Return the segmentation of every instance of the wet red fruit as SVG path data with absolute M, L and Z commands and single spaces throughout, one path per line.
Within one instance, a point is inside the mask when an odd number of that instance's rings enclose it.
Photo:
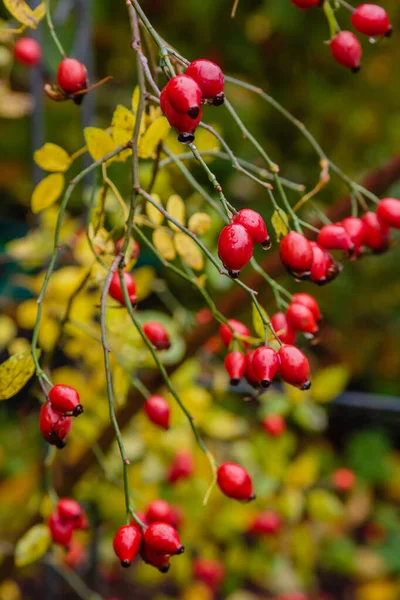
M 113 542 L 113 546 L 115 554 L 121 562 L 121 566 L 125 568 L 129 567 L 138 553 L 139 552 L 142 536 L 139 529 L 132 525 L 126 525 L 119 528 L 115 534 Z
M 192 119 L 196 119 L 199 116 L 202 97 L 202 92 L 197 82 L 186 74 L 181 74 L 170 79 L 165 87 L 165 100 L 176 112 L 186 114 Z
M 279 361 L 278 354 L 271 347 L 263 346 L 256 350 L 252 358 L 252 368 L 259 384 L 264 388 L 268 388 L 271 384 L 279 369 Z
M 287 310 L 286 316 L 289 323 L 295 330 L 314 335 L 318 332 L 318 326 L 312 312 L 308 307 L 296 302 L 291 303 Z
M 72 418 L 64 415 L 54 409 L 48 400 L 41 408 L 39 419 L 39 427 L 43 436 L 49 444 L 54 445 L 60 449 L 64 447 L 66 438 L 72 426 Z
M 341 31 L 334 36 L 330 43 L 331 52 L 334 60 L 343 66 L 351 69 L 353 73 L 359 72 L 362 53 L 362 49 L 359 41 L 353 33 L 349 31 Z
M 222 562 L 214 559 L 196 558 L 193 564 L 193 574 L 194 578 L 206 584 L 209 588 L 215 592 L 218 590 L 225 578 L 225 568 Z
M 225 267 L 229 272 L 232 277 L 237 278 L 241 269 L 249 262 L 253 254 L 253 242 L 247 230 L 240 224 L 233 223 L 224 227 L 220 234 L 218 242 L 218 254 Z
M 184 547 L 180 541 L 178 533 L 174 527 L 167 523 L 163 522 L 154 522 L 149 525 L 144 532 L 143 537 L 146 546 L 151 550 L 160 554 L 176 555 L 184 552 Z
M 235 333 L 245 337 L 251 337 L 251 333 L 249 329 L 242 323 L 234 319 L 229 319 L 228 321 Z M 232 341 L 233 334 L 231 329 L 226 324 L 222 324 L 219 329 L 219 333 L 223 343 L 227 347 L 229 347 Z M 244 347 L 247 348 L 248 346 L 248 342 L 243 341 Z
M 168 475 L 168 483 L 175 483 L 181 479 L 185 479 L 189 478 L 192 474 L 194 469 L 194 463 L 192 455 L 186 450 L 178 451 L 170 468 Z
M 81 508 L 82 513 L 80 517 L 73 522 L 75 531 L 76 530 L 85 530 L 89 529 L 89 522 L 86 513 Z
M 230 378 L 231 385 L 235 386 L 239 384 L 240 380 L 245 373 L 247 361 L 245 355 L 238 351 L 234 351 L 227 354 L 224 361 L 225 368 Z
M 317 243 L 327 250 L 342 250 L 347 253 L 351 253 L 354 249 L 354 245 L 346 231 L 342 226 L 331 224 L 323 226 L 318 235 Z
M 24 37 L 18 39 L 15 44 L 14 49 L 14 56 L 16 61 L 28 67 L 32 67 L 36 65 L 40 62 L 42 55 L 41 47 L 40 46 L 36 39 L 28 37 Z
M 352 14 L 351 21 L 353 26 L 357 31 L 370 37 L 379 36 L 390 35 L 392 28 L 386 11 L 380 6 L 373 4 L 366 4 L 359 5 Z
M 286 316 L 283 312 L 279 312 L 274 314 L 271 318 L 271 324 L 275 332 L 278 336 L 280 341 L 285 344 L 294 344 L 296 340 L 296 333 L 295 331 L 288 322 Z
M 272 511 L 266 511 L 256 515 L 249 529 L 248 533 L 255 535 L 274 535 L 281 529 L 282 525 L 282 520 L 280 516 L 276 513 Z
M 49 392 L 48 397 L 53 408 L 59 412 L 64 413 L 71 413 L 75 417 L 79 416 L 83 412 L 83 408 L 80 402 L 79 394 L 75 388 L 65 385 L 60 384 L 52 387 Z
M 377 207 L 377 212 L 376 212 L 379 223 L 384 227 L 390 227 L 400 229 L 400 200 L 393 198 L 385 198 L 380 201 Z
M 179 133 L 178 140 L 182 143 L 187 144 L 194 141 L 194 131 L 199 124 L 202 118 L 202 111 L 201 106 L 197 118 L 192 118 L 188 115 L 184 113 L 181 113 L 175 110 L 166 99 L 165 87 L 160 96 L 160 105 L 163 112 L 171 126 Z
M 86 88 L 88 83 L 87 78 L 87 71 L 85 66 L 77 60 L 73 58 L 64 58 L 59 65 L 57 79 L 60 87 L 65 93 L 74 94 Z
M 313 261 L 310 274 L 310 280 L 319 285 L 325 285 L 337 277 L 340 272 L 340 268 L 335 262 L 332 255 L 326 250 L 320 246 L 315 242 L 311 242 L 313 255 Z
M 304 236 L 296 232 L 292 231 L 284 236 L 280 244 L 280 255 L 282 262 L 289 271 L 292 274 L 298 277 L 305 277 L 309 275 L 313 261 L 313 253 L 311 244 Z
M 109 295 L 121 304 L 125 306 L 125 300 L 119 274 L 116 270 L 111 280 L 109 290 Z M 136 291 L 136 285 L 132 275 L 128 272 L 124 270 L 123 275 L 129 298 L 131 304 L 136 304 L 137 300 Z
M 365 238 L 365 226 L 362 220 L 356 217 L 348 217 L 339 223 L 345 230 L 355 247 L 355 252 L 359 251 L 360 247 L 364 244 Z
M 80 541 L 72 539 L 70 543 L 68 552 L 64 555 L 63 561 L 68 567 L 72 569 L 76 569 L 86 562 L 86 553 L 83 545 Z
M 356 476 L 353 471 L 347 468 L 340 468 L 335 471 L 332 475 L 332 481 L 335 488 L 340 491 L 347 491 L 351 490 L 354 486 L 356 481 Z
M 280 375 L 282 380 L 290 384 L 303 390 L 309 389 L 311 385 L 310 380 L 310 367 L 307 357 L 299 349 L 294 346 L 288 345 L 284 345 L 279 349 L 278 354 L 281 362 L 280 367 Z
M 156 425 L 162 428 L 167 429 L 169 428 L 170 414 L 170 408 L 168 403 L 165 398 L 157 395 L 151 395 L 146 401 L 144 405 L 144 409 L 150 421 Z
M 130 245 L 132 242 L 132 248 L 130 252 L 128 253 L 127 260 L 137 259 L 139 257 L 140 253 L 140 247 L 137 241 L 135 240 L 131 240 Z M 115 253 L 117 254 L 121 252 L 124 242 L 124 238 L 121 238 L 115 242 Z
M 306 9 L 321 5 L 321 0 L 291 0 L 293 4 L 295 4 L 298 8 L 302 9 Z
M 242 467 L 234 463 L 224 463 L 218 468 L 217 477 L 218 484 L 221 490 L 227 497 L 242 501 L 249 501 L 254 500 L 255 496 L 251 479 L 247 471 Z
M 380 223 L 376 214 L 372 212 L 366 212 L 362 218 L 362 220 L 365 226 L 365 245 L 376 253 L 385 252 L 389 246 L 389 228 L 386 226 Z
M 48 522 L 49 528 L 53 542 L 58 544 L 64 547 L 68 547 L 72 539 L 74 528 L 72 521 L 62 521 L 58 513 L 52 514 Z
M 283 434 L 286 430 L 286 423 L 284 419 L 281 415 L 277 414 L 272 414 L 267 416 L 263 419 L 262 424 L 263 428 L 267 434 L 273 437 L 278 437 Z
M 148 339 L 157 350 L 168 350 L 171 346 L 168 333 L 165 327 L 161 323 L 153 321 L 149 321 L 143 325 L 143 331 Z
M 247 208 L 239 211 L 237 215 L 234 217 L 233 222 L 242 225 L 248 232 L 254 244 L 261 244 L 266 249 L 271 248 L 271 241 L 264 221 L 261 215 L 252 209 Z
M 312 313 L 314 317 L 317 322 L 321 321 L 322 315 L 317 301 L 310 294 L 304 293 L 297 293 L 293 295 L 293 302 L 307 307 Z
M 160 521 L 171 525 L 176 528 L 178 523 L 178 516 L 176 510 L 166 501 L 161 499 L 157 499 L 152 501 L 148 506 L 147 510 L 145 514 L 145 522 L 149 524 L 154 522 L 158 522 Z
M 64 498 L 59 500 L 57 504 L 57 511 L 61 520 L 66 521 L 76 521 L 81 518 L 83 514 L 83 510 L 79 503 L 76 500 L 68 498 Z
M 256 351 L 254 350 L 250 350 L 252 351 L 247 352 L 246 356 L 247 362 L 246 368 L 245 375 L 246 378 L 249 383 L 255 386 L 258 386 L 258 381 L 257 377 L 253 368 L 253 358 Z
M 224 100 L 224 76 L 222 71 L 218 65 L 211 61 L 206 59 L 197 59 L 189 65 L 186 71 L 186 75 L 194 79 L 201 89 L 202 98 L 212 100 L 214 105 L 218 106 L 222 104 Z
M 170 554 L 161 554 L 151 549 L 142 541 L 140 552 L 142 558 L 145 563 L 155 567 L 162 573 L 168 572 L 170 565 Z

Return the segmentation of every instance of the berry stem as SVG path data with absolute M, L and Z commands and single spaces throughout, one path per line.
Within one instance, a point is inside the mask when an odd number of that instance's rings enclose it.
M 324 12 L 327 19 L 330 33 L 331 40 L 337 33 L 340 29 L 334 13 L 334 11 L 331 5 L 330 0 L 324 0 L 323 7 Z
M 55 30 L 52 19 L 51 15 L 50 4 L 50 0 L 46 0 L 46 19 L 49 30 L 55 44 L 60 54 L 63 59 L 67 56 L 59 39 Z

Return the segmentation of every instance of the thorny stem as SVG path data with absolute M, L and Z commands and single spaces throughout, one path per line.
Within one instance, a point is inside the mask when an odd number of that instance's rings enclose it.
M 46 19 L 50 33 L 63 59 L 67 56 L 60 41 L 55 30 L 52 20 L 50 6 L 50 0 L 46 0 Z

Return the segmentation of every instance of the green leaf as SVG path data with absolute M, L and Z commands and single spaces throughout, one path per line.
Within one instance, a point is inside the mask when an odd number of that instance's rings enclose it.
M 263 340 L 265 340 L 265 328 L 264 323 L 256 306 L 252 303 L 252 318 L 254 331 L 256 332 L 257 336 Z M 267 321 L 269 317 L 266 311 L 261 307 L 261 311 Z M 268 334 L 269 336 L 269 328 L 267 328 Z
M 350 376 L 348 368 L 344 365 L 334 365 L 319 371 L 313 378 L 311 395 L 314 400 L 321 403 L 325 403 L 331 401 L 345 390 Z
M 286 214 L 283 210 L 275 211 L 274 212 L 271 219 L 271 223 L 274 229 L 276 236 L 277 241 L 279 242 L 281 237 L 287 234 L 288 230 L 288 218 Z
M 350 441 L 346 450 L 349 466 L 357 475 L 357 476 L 371 484 L 378 483 L 387 480 L 390 475 L 389 461 L 390 443 L 384 432 L 376 430 L 370 430 L 366 431 L 362 431 L 354 435 Z
M 316 489 L 309 493 L 307 505 L 309 514 L 312 520 L 330 523 L 334 523 L 340 521 L 344 514 L 344 507 L 337 497 L 331 492 L 321 489 Z
M 17 567 L 22 567 L 36 561 L 44 555 L 49 549 L 51 542 L 51 537 L 49 529 L 46 524 L 39 524 L 32 527 L 17 543 L 15 550 L 15 563 Z
M 29 350 L 14 355 L 0 365 L 0 400 L 5 400 L 12 397 L 21 390 L 34 373 L 35 368 L 31 351 Z

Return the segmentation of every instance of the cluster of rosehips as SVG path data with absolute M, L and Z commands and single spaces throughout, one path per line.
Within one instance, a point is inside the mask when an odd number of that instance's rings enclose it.
M 190 143 L 194 141 L 194 132 L 202 118 L 202 104 L 221 105 L 224 101 L 224 76 L 219 66 L 206 59 L 197 59 L 188 66 L 186 73 L 175 76 L 171 78 L 161 92 L 160 99 L 160 106 L 170 125 L 176 129 L 179 134 L 178 140 L 183 143 Z
M 292 231 L 283 238 L 280 245 L 280 254 L 282 262 L 290 273 L 298 280 L 309 280 L 319 285 L 323 285 L 333 280 L 340 273 L 340 266 L 335 261 L 329 250 L 339 250 L 344 252 L 346 257 L 358 258 L 370 251 L 374 253 L 381 253 L 389 249 L 389 238 L 390 228 L 400 229 L 400 200 L 393 198 L 385 198 L 379 202 L 376 213 L 370 211 L 365 213 L 362 218 L 354 217 L 349 217 L 339 222 L 323 226 L 318 235 L 317 241 L 309 241 L 302 234 Z
M 54 445 L 58 448 L 64 448 L 67 436 L 72 426 L 72 417 L 77 417 L 83 412 L 83 408 L 80 402 L 79 394 L 75 388 L 65 385 L 60 384 L 52 387 L 48 394 L 48 398 L 41 408 L 39 419 L 39 428 L 44 438 L 49 444 Z
M 225 267 L 233 278 L 237 278 L 241 269 L 251 260 L 253 253 L 253 244 L 261 244 L 264 249 L 269 249 L 271 245 L 271 241 L 264 221 L 260 214 L 250 208 L 246 208 L 239 211 L 233 218 L 232 223 L 224 227 L 220 234 L 218 242 L 218 254 Z
M 74 531 L 79 530 L 83 530 L 88 528 L 88 520 L 85 512 L 78 502 L 73 499 L 67 498 L 59 499 L 55 510 L 49 518 L 48 524 L 51 536 L 53 542 L 68 549 L 72 539 Z
M 392 29 L 387 13 L 381 6 L 373 4 L 364 3 L 352 11 L 351 21 L 352 25 L 356 31 L 369 37 L 391 37 Z M 350 69 L 355 73 L 359 71 L 362 54 L 362 47 L 357 37 L 350 31 L 340 31 L 331 39 L 330 44 L 331 52 L 334 60 L 343 66 Z M 291 0 L 299 9 L 306 9 L 323 4 L 322 0 Z

